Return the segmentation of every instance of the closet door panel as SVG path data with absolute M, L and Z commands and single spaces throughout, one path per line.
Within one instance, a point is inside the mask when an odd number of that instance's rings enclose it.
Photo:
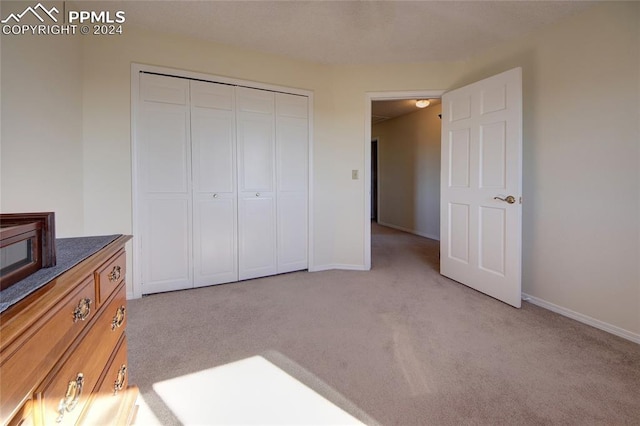
M 264 90 L 242 87 L 238 87 L 236 92 L 237 94 L 237 106 L 239 112 L 250 112 L 269 115 L 273 115 L 274 111 L 274 100 L 275 92 Z
M 209 82 L 190 80 L 191 90 L 191 106 L 231 111 L 235 109 L 234 104 L 235 106 L 234 92 L 235 86 L 224 84 Z
M 308 184 L 308 123 L 306 119 L 300 119 L 285 117 L 278 117 L 277 126 L 277 165 L 278 187 L 278 192 L 307 192 Z
M 274 121 L 275 97 L 273 92 L 239 87 L 236 92 L 237 96 L 238 144 L 238 156 L 239 192 L 253 192 L 257 191 L 266 192 L 274 191 L 275 181 L 275 148 Z
M 141 146 L 141 165 L 143 192 L 148 193 L 181 193 L 186 194 L 189 190 L 189 145 L 188 112 L 185 106 L 180 106 L 167 104 L 145 103 L 141 116 L 140 138 Z
M 277 202 L 277 266 L 278 273 L 289 272 L 308 268 L 308 124 L 308 101 L 306 97 L 277 93 L 276 100 Z
M 239 279 L 246 279 L 275 274 L 277 270 L 276 224 L 275 159 L 275 97 L 274 93 L 255 89 L 237 88 L 237 133 L 239 201 L 238 211 Z
M 235 127 L 233 111 L 226 111 L 212 110 L 201 108 L 193 108 L 192 115 L 192 139 L 194 178 L 194 191 L 200 193 L 205 192 L 216 193 L 220 192 L 229 193 L 235 192 L 236 169 L 235 148 Z
M 239 117 L 238 130 L 238 152 L 240 164 L 239 177 L 240 191 L 274 191 L 274 157 L 273 116 L 250 113 L 244 113 Z
M 276 234 L 276 210 L 275 199 L 272 197 L 256 196 L 241 197 L 239 208 L 239 221 L 240 225 L 239 230 L 239 279 L 241 280 L 276 274 L 277 273 L 275 244 Z
M 182 289 L 191 287 L 191 254 L 189 212 L 189 199 L 184 197 L 159 196 L 146 200 L 144 211 L 146 219 L 141 246 L 143 255 L 143 293 L 145 294 Z
M 188 288 L 192 286 L 191 154 L 190 113 L 188 103 L 189 82 L 183 79 L 144 74 L 140 78 L 141 83 L 139 119 L 137 125 L 138 162 L 137 181 L 139 197 L 141 231 L 139 236 L 141 249 L 142 289 L 143 294 Z
M 236 191 L 235 117 L 234 98 L 234 86 L 195 81 L 191 81 L 191 129 L 192 135 L 194 192 L 199 193 L 207 192 L 214 193 L 231 193 Z
M 140 85 L 141 97 L 144 101 L 167 104 L 186 105 L 188 102 L 188 80 L 180 78 L 144 73 L 140 77 Z
M 276 93 L 276 108 L 278 117 L 290 117 L 306 119 L 308 118 L 308 98 L 307 96 L 282 93 Z
M 236 161 L 235 103 L 233 86 L 205 82 L 191 81 L 191 123 L 193 158 L 194 241 L 194 286 L 201 286 L 238 281 L 237 248 L 237 206 Z
M 237 213 L 235 196 L 223 195 L 216 197 L 197 197 L 194 202 L 194 287 L 238 281 L 237 253 L 237 230 L 236 221 Z
M 278 216 L 277 227 L 277 233 L 278 261 L 277 273 L 282 273 L 307 269 L 308 267 L 308 244 L 307 195 L 285 193 L 278 196 L 277 207 Z

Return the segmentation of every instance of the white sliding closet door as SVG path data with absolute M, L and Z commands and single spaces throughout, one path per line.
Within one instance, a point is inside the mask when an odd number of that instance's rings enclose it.
M 239 199 L 238 232 L 239 252 L 238 250 L 239 280 L 277 274 L 276 240 L 276 202 L 275 179 L 275 115 L 275 92 L 239 87 L 236 89 L 237 103 L 237 135 Z
M 137 127 L 138 161 L 138 201 L 141 212 L 141 227 L 140 238 L 142 254 L 141 267 L 144 294 L 192 287 L 191 171 L 191 153 L 189 115 L 189 82 L 183 79 L 146 74 L 140 74 L 140 103 Z
M 277 178 L 277 272 L 282 273 L 305 269 L 308 267 L 308 255 L 307 251 L 308 243 L 308 104 L 308 97 L 286 94 L 276 93 L 276 146 L 277 158 L 276 162 Z
M 194 219 L 193 247 L 194 259 L 194 287 L 238 281 L 237 245 L 237 201 L 235 123 L 235 103 L 234 86 L 198 81 L 191 81 L 191 119 Z

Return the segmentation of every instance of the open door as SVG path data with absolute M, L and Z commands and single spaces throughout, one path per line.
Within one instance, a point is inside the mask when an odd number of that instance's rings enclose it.
M 521 307 L 521 230 L 522 226 L 521 201 L 522 173 L 522 69 L 516 68 L 489 78 L 446 93 L 442 96 L 441 225 L 441 274 L 453 279 L 515 307 Z

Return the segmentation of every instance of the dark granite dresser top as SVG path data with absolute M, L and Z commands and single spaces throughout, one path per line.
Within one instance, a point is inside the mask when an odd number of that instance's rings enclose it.
M 121 234 L 114 235 L 67 238 L 56 239 L 56 258 L 57 262 L 56 266 L 41 269 L 5 290 L 0 291 L 0 313 L 48 283 L 48 282 L 57 277 L 117 239 Z

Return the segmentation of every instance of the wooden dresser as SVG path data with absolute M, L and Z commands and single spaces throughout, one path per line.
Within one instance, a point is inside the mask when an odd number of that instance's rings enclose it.
M 63 425 L 72 424 L 125 425 L 131 423 L 135 412 L 138 389 L 128 384 L 126 326 L 126 293 L 125 284 L 126 260 L 124 245 L 132 237 L 123 235 L 0 314 L 0 423 L 4 425 Z

